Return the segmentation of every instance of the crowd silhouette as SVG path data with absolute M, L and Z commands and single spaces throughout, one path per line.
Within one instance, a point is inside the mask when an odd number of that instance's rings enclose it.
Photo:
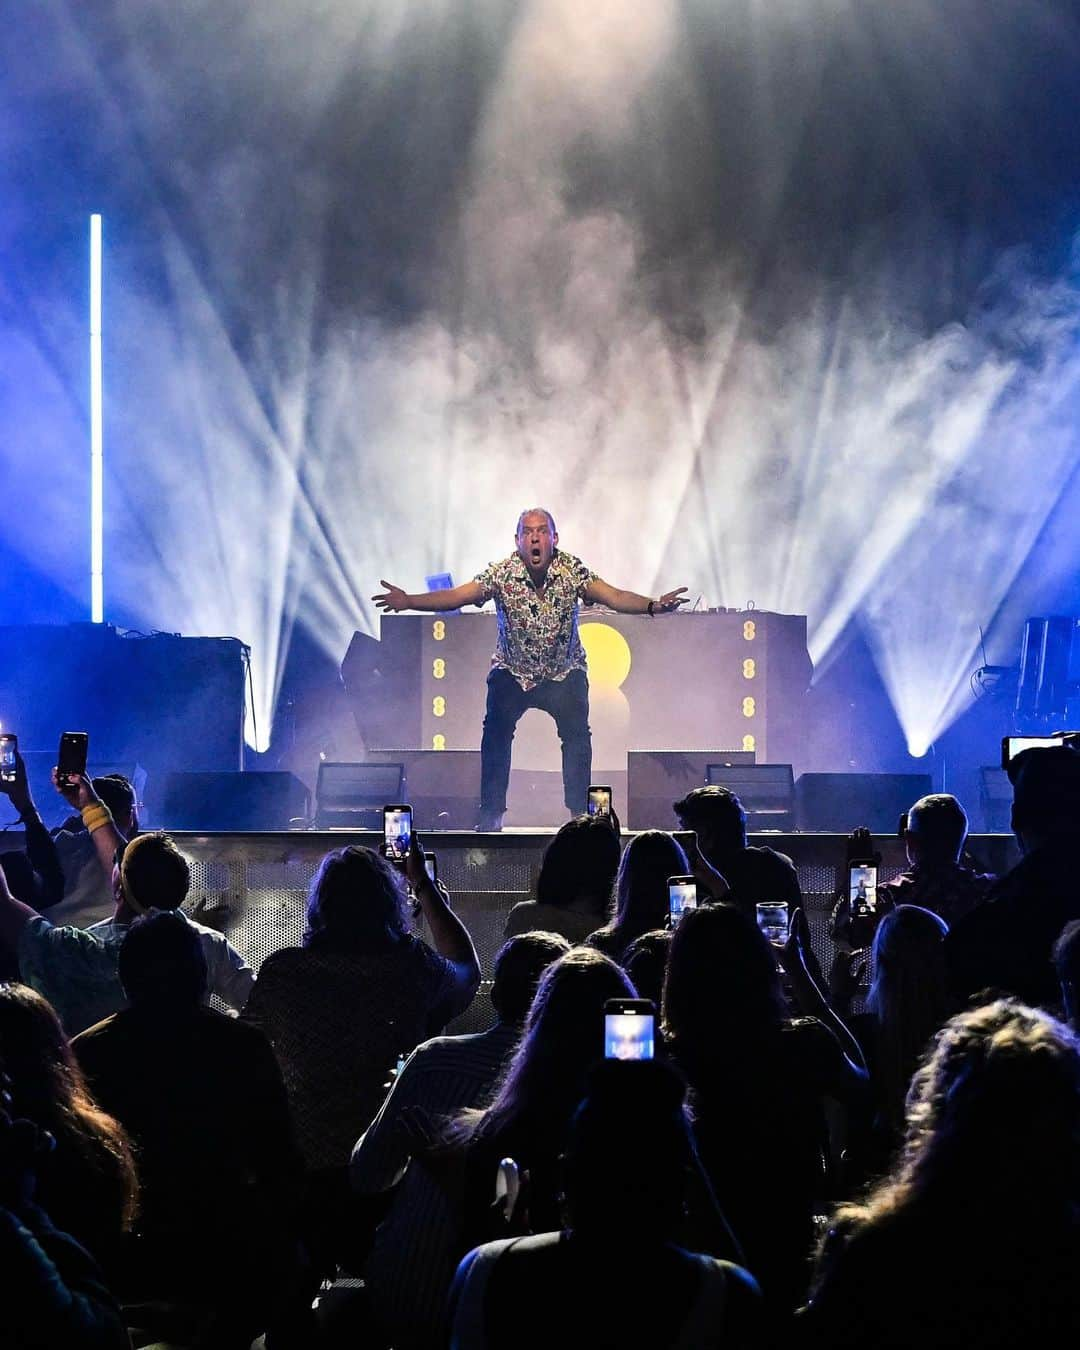
M 1057 1343 L 1080 1328 L 1080 885 L 1073 855 L 1080 819 L 1080 750 L 1065 745 L 1026 751 L 1009 765 L 1020 863 L 994 878 L 967 856 L 967 815 L 942 793 L 912 803 L 904 833 L 909 869 L 866 901 L 840 893 L 829 920 L 836 960 L 824 973 L 813 951 L 797 871 L 783 854 L 747 843 L 745 812 L 732 792 L 704 786 L 674 805 L 682 832 L 646 831 L 623 843 L 617 819 L 574 818 L 550 840 L 532 899 L 513 908 L 492 973 L 490 1026 L 464 1036 L 443 1033 L 478 997 L 482 966 L 449 892 L 429 877 L 416 834 L 401 865 L 355 844 L 326 854 L 310 886 L 304 940 L 252 967 L 224 936 L 191 917 L 189 863 L 169 834 L 141 831 L 134 794 L 123 779 L 53 778 L 74 813 L 52 834 L 43 826 L 21 763 L 3 788 L 23 827 L 23 846 L 0 854 L 0 1248 L 4 1260 L 3 1345 L 103 1349 L 157 1344 L 211 1350 L 331 1345 L 401 1350 L 561 1347 L 998 1347 Z M 603 1059 L 605 1006 L 654 1017 L 654 1060 Z M 699 906 L 669 921 L 668 877 L 693 877 Z M 757 905 L 788 906 L 786 936 L 758 926 Z M 850 858 L 873 856 L 869 834 L 854 830 Z

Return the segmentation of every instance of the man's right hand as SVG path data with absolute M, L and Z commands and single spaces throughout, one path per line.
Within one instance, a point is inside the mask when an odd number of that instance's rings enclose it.
M 377 608 L 391 612 L 399 612 L 411 608 L 408 594 L 398 587 L 382 579 L 379 583 L 385 587 L 386 591 L 371 597 Z
M 100 802 L 89 778 L 84 775 L 74 775 L 61 779 L 54 765 L 51 776 L 54 787 L 71 806 L 80 811 L 85 807 Z

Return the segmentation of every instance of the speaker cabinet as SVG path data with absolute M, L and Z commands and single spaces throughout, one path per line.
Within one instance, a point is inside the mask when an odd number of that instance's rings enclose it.
M 847 833 L 860 826 L 865 826 L 875 833 L 895 835 L 900 817 L 914 802 L 933 791 L 930 774 L 885 774 L 809 773 L 800 776 L 796 786 L 796 815 L 799 830 Z
M 167 774 L 160 814 L 163 829 L 206 831 L 285 831 L 295 819 L 306 822 L 310 809 L 310 795 L 304 784 L 289 772 L 182 772 Z
M 627 810 L 625 824 L 631 830 L 679 828 L 673 809 L 673 803 L 695 788 L 704 785 L 710 764 L 727 768 L 751 766 L 755 763 L 755 752 L 713 750 L 709 751 L 629 751 L 627 757 Z

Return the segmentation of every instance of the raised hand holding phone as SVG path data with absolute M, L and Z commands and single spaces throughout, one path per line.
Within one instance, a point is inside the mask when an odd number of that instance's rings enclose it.
M 64 799 L 71 805 L 80 811 L 85 807 L 96 803 L 100 800 L 90 780 L 83 774 L 64 777 L 60 775 L 59 767 L 53 767 L 51 778 L 53 785 Z
M 18 761 L 17 736 L 12 733 L 2 733 L 0 737 L 0 790 L 8 794 L 16 781 Z
M 6 794 L 22 818 L 35 809 L 24 761 L 17 748 L 17 738 L 13 733 L 0 737 L 0 763 L 3 767 L 0 777 L 0 793 Z
M 694 909 L 698 906 L 697 883 L 692 875 L 675 875 L 667 878 L 669 901 L 669 926 L 674 928 L 682 918 L 687 910 Z
M 406 803 L 384 805 L 383 810 L 384 832 L 384 853 L 389 861 L 400 864 L 406 860 L 411 850 L 414 837 L 412 807 Z

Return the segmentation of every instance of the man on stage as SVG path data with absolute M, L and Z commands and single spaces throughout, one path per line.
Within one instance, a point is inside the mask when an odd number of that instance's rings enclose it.
M 473 580 L 450 590 L 411 595 L 383 580 L 384 593 L 371 597 L 380 609 L 396 612 L 404 610 L 447 611 L 495 599 L 499 637 L 487 681 L 487 699 L 481 746 L 481 797 L 478 830 L 501 831 L 509 778 L 512 740 L 519 719 L 529 707 L 539 708 L 553 716 L 561 740 L 565 802 L 572 816 L 584 812 L 591 772 L 591 737 L 588 721 L 588 685 L 585 653 L 579 638 L 577 613 L 579 601 L 601 604 L 616 612 L 652 614 L 676 610 L 684 602 L 685 586 L 654 599 L 608 585 L 574 556 L 558 550 L 558 536 L 551 513 L 542 508 L 531 508 L 520 515 L 515 538 L 516 552 L 503 561 L 492 563 Z

